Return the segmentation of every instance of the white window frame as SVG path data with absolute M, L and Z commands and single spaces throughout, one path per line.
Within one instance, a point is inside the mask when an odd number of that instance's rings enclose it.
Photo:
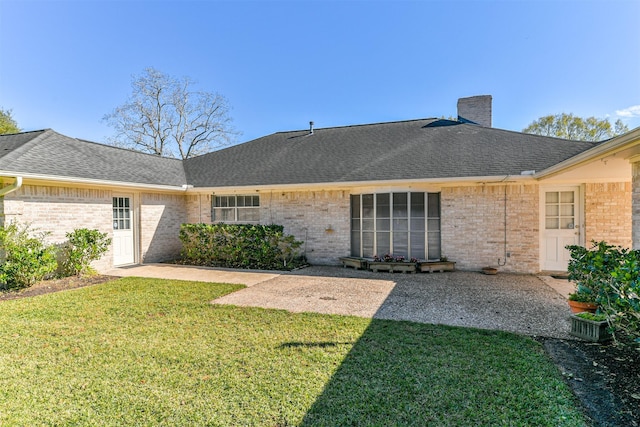
M 226 223 L 259 223 L 260 219 L 260 196 L 252 194 L 225 195 L 227 194 L 218 195 L 214 194 L 212 197 L 212 207 L 211 211 L 212 217 L 212 222 L 217 223 L 223 222 Z M 251 206 L 246 206 L 248 201 Z M 227 211 L 227 215 L 222 213 Z

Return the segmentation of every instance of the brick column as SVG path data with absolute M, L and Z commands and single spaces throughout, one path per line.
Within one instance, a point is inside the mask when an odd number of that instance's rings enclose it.
M 632 167 L 632 241 L 633 249 L 640 249 L 640 156 L 633 156 L 630 160 Z

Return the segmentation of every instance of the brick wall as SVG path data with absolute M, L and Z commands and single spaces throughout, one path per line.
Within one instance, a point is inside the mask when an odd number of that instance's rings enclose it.
M 78 228 L 96 229 L 111 236 L 112 232 L 112 200 L 111 191 L 107 190 L 24 185 L 18 190 L 5 196 L 3 206 L 3 219 L 6 224 L 13 221 L 30 225 L 32 229 L 50 233 L 46 240 L 50 243 L 60 243 L 66 241 L 66 233 Z M 112 264 L 112 253 L 111 249 L 99 260 L 93 263 L 93 267 L 99 270 L 108 270 Z
M 610 244 L 631 248 L 632 244 L 632 186 L 630 182 L 620 182 L 618 183 L 590 183 L 585 185 L 585 243 L 589 246 L 592 240 L 599 241 L 603 240 Z
M 142 261 L 149 263 L 165 261 L 177 258 L 182 247 L 179 237 L 180 225 L 186 222 L 188 217 L 187 213 L 189 204 L 183 194 L 175 195 L 167 194 L 143 193 L 140 197 L 140 241 Z
M 497 266 L 499 261 L 506 264 L 500 267 L 501 271 L 511 272 L 534 273 L 539 270 L 539 189 L 537 185 L 487 185 L 483 186 L 443 188 L 441 193 L 442 253 L 451 260 L 457 262 L 457 269 L 479 269 L 485 266 Z M 505 258 L 505 187 L 507 208 L 506 227 L 506 251 L 510 253 L 510 257 Z
M 266 224 L 279 224 L 285 226 L 285 233 L 294 235 L 298 240 L 303 240 L 307 258 L 312 264 L 339 264 L 339 257 L 349 255 L 350 251 L 350 202 L 349 191 L 330 191 L 284 192 L 261 193 L 261 223 Z

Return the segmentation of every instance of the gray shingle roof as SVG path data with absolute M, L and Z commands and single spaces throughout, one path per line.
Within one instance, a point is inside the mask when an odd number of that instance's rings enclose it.
M 527 134 L 438 119 L 422 119 L 408 121 L 316 129 L 310 135 L 309 130 L 282 132 L 183 161 L 150 155 L 67 137 L 51 130 L 47 130 L 0 136 L 0 171 L 155 185 L 181 186 L 187 183 L 196 187 L 250 186 L 380 181 L 385 180 L 414 180 L 519 175 L 524 171 L 541 171 L 591 148 L 599 143 L 571 141 Z
M 5 171 L 52 176 L 142 184 L 180 186 L 187 183 L 182 162 L 178 160 L 151 155 L 68 137 L 49 129 L 45 130 L 0 136 L 0 171 Z
M 407 121 L 317 129 L 310 135 L 309 130 L 277 133 L 242 144 L 186 160 L 185 165 L 187 180 L 196 187 L 210 187 L 318 183 L 361 182 L 384 180 L 404 180 L 517 175 L 530 170 L 540 171 L 593 147 L 596 143 L 572 141 L 526 134 L 437 119 L 422 119 Z

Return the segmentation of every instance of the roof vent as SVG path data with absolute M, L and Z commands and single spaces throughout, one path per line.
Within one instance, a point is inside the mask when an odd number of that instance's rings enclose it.
M 314 132 L 313 125 L 314 127 L 314 122 L 312 121 L 309 122 L 310 128 L 309 133 L 311 136 Z

